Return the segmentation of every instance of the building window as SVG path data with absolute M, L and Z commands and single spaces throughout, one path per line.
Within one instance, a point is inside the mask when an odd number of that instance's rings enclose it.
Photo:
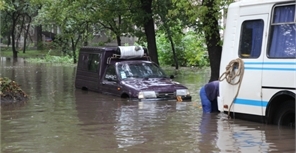
M 295 58 L 296 56 L 296 29 L 295 8 L 295 4 L 291 5 L 281 6 L 276 6 L 273 10 L 273 16 L 271 26 L 271 37 L 269 41 L 269 52 L 268 54 L 270 58 Z
M 260 56 L 261 52 L 262 43 L 263 33 L 264 24 L 263 20 L 247 20 L 249 21 L 245 21 L 242 23 L 240 39 L 239 52 L 239 56 L 242 58 L 257 58 Z

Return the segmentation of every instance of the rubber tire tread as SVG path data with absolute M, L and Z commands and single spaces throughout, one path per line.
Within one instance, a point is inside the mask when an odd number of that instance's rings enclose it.
M 284 102 L 285 104 L 281 106 L 278 112 L 277 113 L 273 123 L 276 125 L 282 126 L 278 124 L 280 123 L 279 122 L 281 118 L 286 112 L 291 110 L 294 111 L 295 114 L 295 102 L 292 100 L 288 100 Z

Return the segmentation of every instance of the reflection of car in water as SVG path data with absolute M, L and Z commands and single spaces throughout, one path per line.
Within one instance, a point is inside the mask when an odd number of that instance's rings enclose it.
M 109 95 L 79 90 L 75 90 L 75 96 L 77 115 L 80 122 L 81 131 L 84 132 L 86 138 L 83 142 L 93 146 L 101 146 L 95 149 L 102 149 L 98 152 L 118 152 L 117 148 L 126 148 L 153 141 L 150 136 L 152 135 L 145 132 L 153 132 L 153 127 L 162 126 L 167 125 L 164 121 L 167 117 L 168 113 L 183 109 L 182 106 L 176 106 L 179 105 L 184 105 L 189 104 L 184 102 L 166 101 L 146 101 L 144 102 L 132 101 L 118 97 L 114 97 Z M 101 142 L 93 141 L 94 140 L 101 140 Z
M 179 98 L 183 100 L 191 100 L 191 97 L 187 88 L 179 83 L 172 80 L 172 77 L 168 78 L 162 69 L 156 64 L 149 60 L 146 49 L 138 46 L 121 46 L 117 47 L 83 47 L 80 51 L 76 75 L 75 86 L 77 88 L 90 90 L 122 97 L 123 98 L 131 98 L 143 100 L 166 100 Z

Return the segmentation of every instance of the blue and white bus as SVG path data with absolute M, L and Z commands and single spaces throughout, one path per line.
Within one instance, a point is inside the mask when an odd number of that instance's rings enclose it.
M 295 127 L 295 104 L 296 82 L 296 19 L 295 10 L 296 0 L 243 0 L 241 1 L 232 3 L 229 7 L 227 16 L 220 70 L 221 77 L 232 61 L 239 58 L 242 62 L 243 66 L 239 66 L 239 62 L 233 62 L 236 63 L 232 67 L 232 73 L 236 73 L 241 70 L 239 68 L 243 69 L 243 73 L 232 80 L 233 82 L 240 81 L 238 85 L 232 85 L 230 81 L 225 80 L 221 81 L 219 86 L 220 94 L 218 98 L 218 106 L 220 111 L 226 113 L 231 117 L 257 121 L 269 124 L 284 125 Z

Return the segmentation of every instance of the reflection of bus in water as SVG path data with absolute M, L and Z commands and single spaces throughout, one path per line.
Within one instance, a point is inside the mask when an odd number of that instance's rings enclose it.
M 295 152 L 295 130 L 286 127 L 278 128 L 277 126 L 267 125 L 262 125 L 255 123 L 242 120 L 227 120 L 224 115 L 219 117 L 219 114 L 216 121 L 217 127 L 217 131 L 210 131 L 212 132 L 217 132 L 216 145 L 219 150 L 216 152 L 231 152 L 244 153 L 255 152 L 259 153 L 276 152 L 288 152 L 290 153 Z M 208 128 L 214 128 L 211 126 L 215 126 L 214 121 L 212 121 Z M 214 119 L 212 114 L 212 119 Z
M 229 6 L 221 60 L 221 64 L 220 71 L 221 75 L 225 72 L 225 68 L 230 65 L 231 72 L 236 73 L 243 68 L 243 78 L 237 77 L 230 81 L 224 80 L 220 82 L 220 95 L 218 99 L 219 110 L 230 115 L 232 117 L 256 121 L 270 124 L 285 125 L 295 127 L 295 104 L 296 82 L 296 29 L 295 0 L 244 0 L 233 3 Z M 231 67 L 230 63 L 236 59 L 240 59 L 244 62 L 235 62 Z M 231 82 L 239 81 L 241 79 L 240 85 L 231 85 Z

